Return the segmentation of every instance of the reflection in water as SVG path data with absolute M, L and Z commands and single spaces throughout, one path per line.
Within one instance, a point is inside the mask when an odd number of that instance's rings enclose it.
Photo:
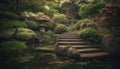
M 31 54 L 26 56 L 21 59 L 19 63 L 15 65 L 13 62 L 12 64 L 14 64 L 12 67 L 13 68 L 7 67 L 9 68 L 3 68 L 5 69 L 112 69 L 112 65 L 111 65 L 113 62 L 112 63 L 110 59 L 89 59 L 83 60 L 79 59 L 81 60 L 76 60 L 65 58 L 57 58 L 57 56 L 53 53 L 33 53 Z M 116 69 L 115 67 L 114 69 Z

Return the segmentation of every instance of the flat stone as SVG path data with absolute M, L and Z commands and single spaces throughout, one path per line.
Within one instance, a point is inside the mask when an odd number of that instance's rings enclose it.
M 96 52 L 98 53 L 94 52 L 96 53 L 87 53 L 83 54 L 85 53 L 79 55 L 81 56 L 79 57 L 84 58 L 89 58 L 94 57 L 107 56 L 109 54 L 105 52 Z

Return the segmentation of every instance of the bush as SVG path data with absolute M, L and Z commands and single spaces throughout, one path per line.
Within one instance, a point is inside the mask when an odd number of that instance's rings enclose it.
M 102 1 L 98 1 L 96 0 L 94 1 L 93 2 L 88 4 L 82 5 L 79 12 L 79 17 L 80 15 L 83 19 L 84 18 L 95 15 L 100 15 L 101 13 L 100 9 L 101 10 L 104 6 L 105 8 L 106 2 Z
M 0 12 L 0 17 L 4 18 L 13 19 L 18 19 L 20 17 L 18 15 L 12 12 L 8 11 L 3 11 L 5 12 L 1 11 Z
M 58 24 L 56 28 L 55 29 L 55 34 L 61 34 L 68 31 L 67 27 L 66 26 L 62 24 Z
M 76 26 L 76 30 L 79 30 L 80 29 L 80 25 L 83 23 L 89 24 L 87 23 L 91 24 L 95 24 L 95 22 L 89 19 L 82 19 L 84 20 L 80 20 L 74 25 Z
M 28 28 L 32 29 L 36 29 L 38 27 L 37 22 L 35 22 L 31 20 L 25 20 L 26 25 L 27 23 Z
M 68 30 L 75 31 L 76 31 L 76 25 L 75 24 Z
M 0 26 L 1 30 L 3 28 L 16 28 L 23 27 L 27 27 L 27 24 L 23 22 L 18 20 L 14 20 L 4 19 L 0 19 Z
M 12 37 L 15 32 L 15 29 L 6 29 L 4 30 L 0 30 L 0 40 L 4 39 L 8 39 Z
M 99 28 L 98 30 L 97 28 L 97 33 L 101 36 L 103 36 L 107 34 L 110 34 L 110 31 L 108 29 L 104 28 Z
M 16 35 L 14 36 L 18 39 L 23 40 L 28 40 L 34 38 L 34 36 L 37 34 L 35 32 L 29 29 L 25 28 L 18 28 L 18 31 Z
M 68 22 L 68 20 L 65 15 L 61 14 L 55 14 L 53 18 L 52 17 L 52 22 L 56 23 L 60 23 L 67 24 Z
M 97 30 L 96 30 L 92 28 L 84 28 L 86 29 L 82 29 L 82 30 L 78 32 L 78 37 L 82 39 L 86 40 L 97 43 L 100 43 L 101 39 L 101 37 L 102 36 L 98 35 Z
M 57 25 L 55 24 L 57 23 L 47 23 L 46 26 L 48 30 L 50 30 L 54 31 Z
M 26 48 L 25 43 L 23 42 L 12 40 L 13 41 L 9 41 L 1 42 L 0 45 L 0 58 L 1 58 L 0 60 L 3 61 L 4 61 L 4 60 L 1 60 L 4 59 L 5 59 L 5 61 L 9 59 L 11 59 L 12 57 L 12 59 L 17 57 L 21 54 L 23 53 Z
M 54 34 L 51 32 L 43 32 L 43 35 L 53 36 Z

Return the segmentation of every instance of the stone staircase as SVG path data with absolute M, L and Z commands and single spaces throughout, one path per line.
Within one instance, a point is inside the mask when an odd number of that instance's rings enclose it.
M 58 37 L 58 46 L 61 47 L 71 46 L 76 49 L 76 50 L 80 52 L 80 58 L 91 58 L 100 57 L 104 57 L 108 55 L 109 54 L 105 52 L 98 48 L 93 47 L 91 43 L 89 42 L 83 41 L 82 39 L 78 39 L 77 37 L 77 33 L 75 32 L 70 32 L 62 34 Z

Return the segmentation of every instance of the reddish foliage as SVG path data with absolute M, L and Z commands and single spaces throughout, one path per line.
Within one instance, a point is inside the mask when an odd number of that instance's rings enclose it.
M 103 24 L 107 18 L 106 16 L 103 16 L 99 17 L 98 21 L 96 21 L 100 24 Z
M 100 25 L 101 25 L 105 24 L 103 23 L 109 18 L 105 16 L 99 16 L 101 17 L 97 17 L 95 18 L 95 22 L 96 22 Z
M 107 16 L 108 17 L 115 17 L 120 16 L 120 5 L 110 4 L 109 4 L 104 7 L 106 8 L 103 8 L 103 15 Z

